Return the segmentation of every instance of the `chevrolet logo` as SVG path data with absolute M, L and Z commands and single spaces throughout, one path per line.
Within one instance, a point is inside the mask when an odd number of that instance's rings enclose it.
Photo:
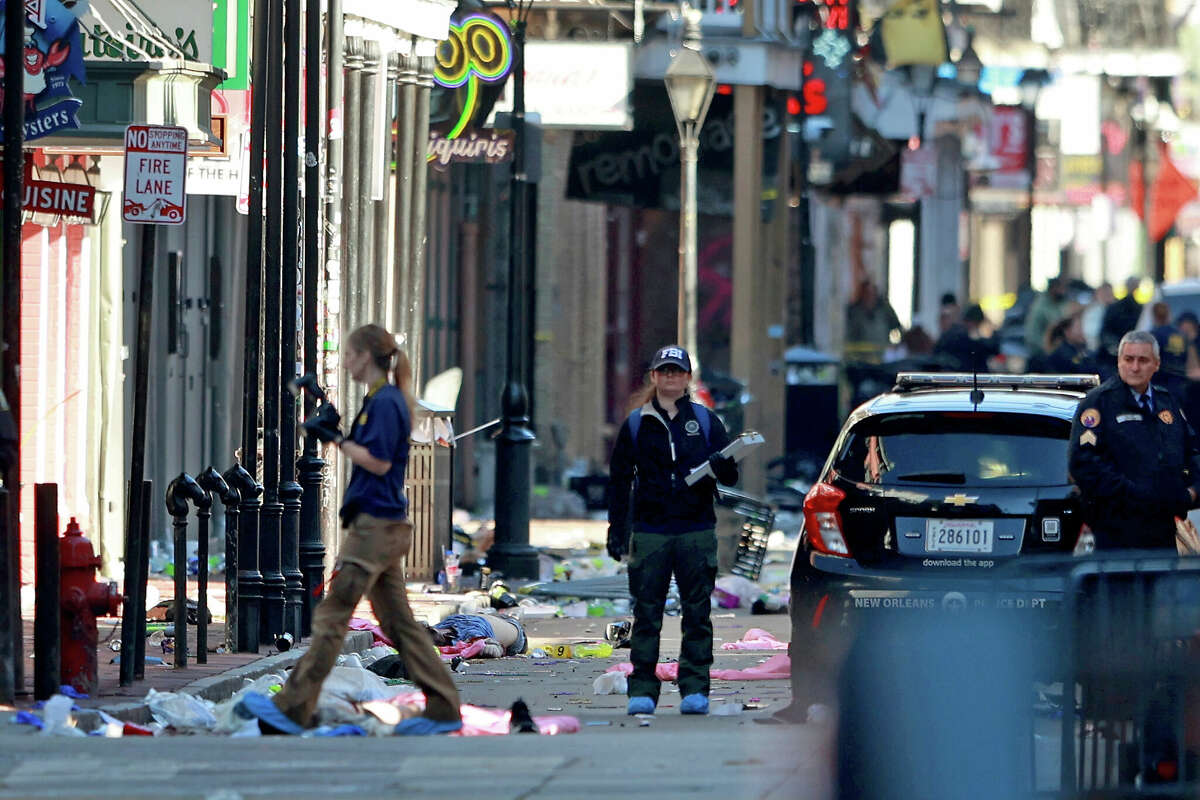
M 978 500 L 978 496 L 968 496 L 959 492 L 958 494 L 950 495 L 945 497 L 943 502 L 959 507 L 962 507 L 968 504 L 973 503 Z

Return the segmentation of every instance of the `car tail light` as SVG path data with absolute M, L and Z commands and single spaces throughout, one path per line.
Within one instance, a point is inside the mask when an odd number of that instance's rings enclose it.
M 821 482 L 814 485 L 806 495 L 803 507 L 806 531 L 813 548 L 822 553 L 835 556 L 849 557 L 850 553 L 843 532 L 838 506 L 845 497 L 845 492 L 827 483 Z
M 1163 759 L 1155 763 L 1154 770 L 1157 778 L 1163 781 L 1172 782 L 1176 780 L 1178 776 L 1178 761 Z

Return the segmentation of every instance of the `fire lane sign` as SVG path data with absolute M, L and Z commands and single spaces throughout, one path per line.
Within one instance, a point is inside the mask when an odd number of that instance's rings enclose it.
M 129 125 L 125 135 L 125 168 L 123 220 L 134 223 L 179 225 L 185 221 L 186 215 L 187 129 L 181 127 L 145 125 Z

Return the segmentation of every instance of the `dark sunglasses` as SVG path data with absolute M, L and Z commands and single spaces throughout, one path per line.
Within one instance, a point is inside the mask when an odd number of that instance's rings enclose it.
M 675 365 L 666 365 L 654 370 L 660 374 L 669 375 L 686 374 L 687 371 Z

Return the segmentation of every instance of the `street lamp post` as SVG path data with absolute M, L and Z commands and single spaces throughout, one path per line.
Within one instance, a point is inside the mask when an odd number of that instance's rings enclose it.
M 513 60 L 512 64 L 513 96 L 512 124 L 514 132 L 513 160 L 510 194 L 510 248 L 509 252 L 506 357 L 506 380 L 501 399 L 503 427 L 497 440 L 495 487 L 495 542 L 488 554 L 489 567 L 509 578 L 537 578 L 539 570 L 538 551 L 529 544 L 531 488 L 531 449 L 535 436 L 530 426 L 528 390 L 523 381 L 528 335 L 528 318 L 525 290 L 532 278 L 529 262 L 530 177 L 527 172 L 526 131 L 524 80 L 524 50 L 526 25 L 532 0 L 510 0 L 509 7 L 514 13 L 512 23 Z
M 684 40 L 680 49 L 673 56 L 664 78 L 680 138 L 681 168 L 677 340 L 694 358 L 697 351 L 697 172 L 699 135 L 715 91 L 715 79 L 712 69 L 699 49 L 700 31 L 700 12 L 685 6 L 683 13 L 685 28 Z
M 1026 112 L 1027 153 L 1029 178 L 1026 210 L 1024 214 L 1023 226 L 1025 265 L 1021 283 L 1028 283 L 1032 278 L 1033 255 L 1033 211 L 1035 203 L 1035 187 L 1037 175 L 1037 104 L 1042 89 L 1049 81 L 1049 73 L 1044 69 L 1024 69 L 1018 84 L 1021 96 L 1021 104 Z

